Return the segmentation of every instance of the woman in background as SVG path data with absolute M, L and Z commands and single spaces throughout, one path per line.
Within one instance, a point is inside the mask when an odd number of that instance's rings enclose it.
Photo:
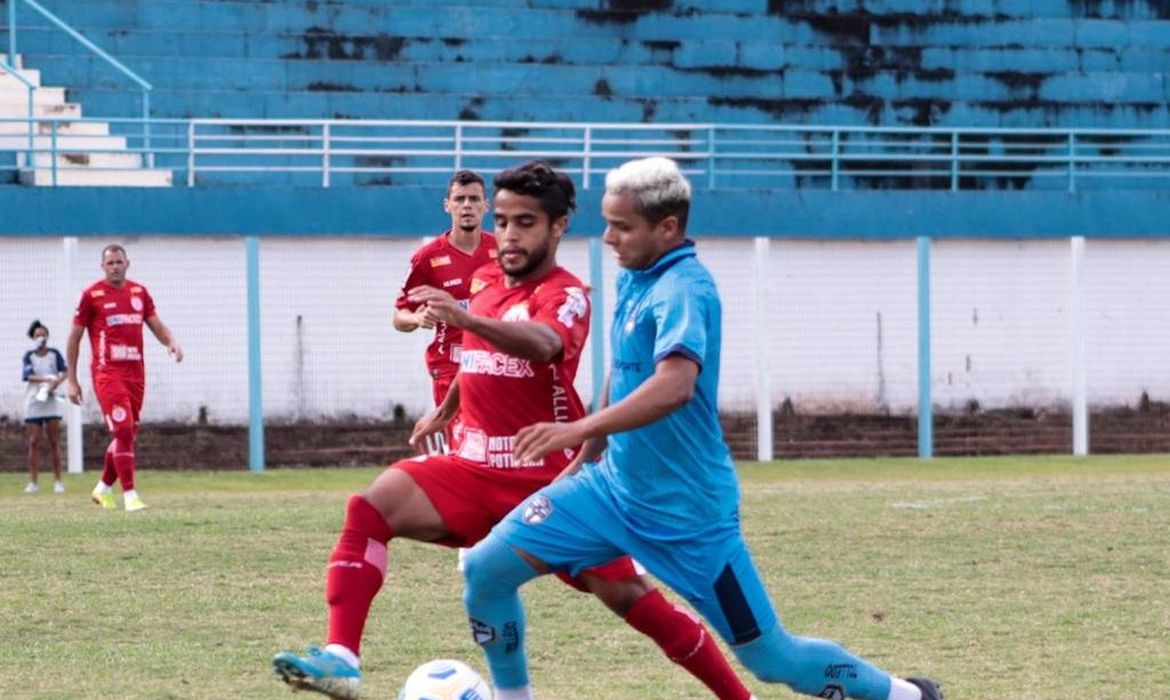
M 59 351 L 48 346 L 49 330 L 38 320 L 34 320 L 28 329 L 28 335 L 34 342 L 34 348 L 25 353 L 23 361 L 23 379 L 27 384 L 25 411 L 25 421 L 28 438 L 28 463 L 30 479 L 23 492 L 31 494 L 39 491 L 38 476 L 40 468 L 41 447 L 47 436 L 55 482 L 54 489 L 55 493 L 63 493 L 65 488 L 61 475 L 61 459 L 59 445 L 59 431 L 61 416 L 60 404 L 53 393 L 66 376 L 66 364 Z

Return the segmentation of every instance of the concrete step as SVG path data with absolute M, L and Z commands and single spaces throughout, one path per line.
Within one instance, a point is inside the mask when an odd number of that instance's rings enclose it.
M 67 121 L 55 122 L 35 121 L 34 126 L 34 133 L 47 135 L 52 133 L 54 123 L 59 137 L 66 136 L 70 137 L 80 135 L 108 135 L 110 127 L 109 122 L 99 121 Z M 0 121 L 0 135 L 21 134 L 27 134 L 27 121 Z
M 81 105 L 77 103 L 49 104 L 39 103 L 34 99 L 34 117 L 62 119 L 78 119 L 82 117 Z M 0 101 L 0 118 L 17 118 L 22 119 L 27 117 L 27 100 L 17 102 L 8 102 Z
M 65 103 L 65 87 L 40 87 L 33 92 L 33 105 L 56 105 Z M 0 85 L 0 106 L 9 105 L 27 106 L 28 90 L 14 82 L 15 88 L 8 85 Z
M 18 78 L 1 67 L 0 68 L 0 90 L 27 90 L 27 86 Z M 38 87 L 41 85 L 41 71 L 33 69 L 18 69 L 18 76 Z M 7 61 L 6 56 L 3 60 Z
M 33 167 L 38 168 L 51 168 L 55 158 L 58 171 L 69 169 L 115 170 L 120 171 L 142 169 L 143 161 L 141 154 L 136 153 L 94 152 L 83 152 L 58 152 L 55 157 L 48 153 L 36 153 L 33 157 Z
M 74 169 L 57 171 L 56 186 L 163 187 L 168 187 L 172 185 L 173 174 L 171 170 L 153 169 L 145 169 L 110 171 Z M 20 174 L 20 184 L 36 186 L 53 186 L 53 173 L 49 168 L 23 169 Z
M 125 150 L 127 146 L 126 137 L 78 134 L 67 136 L 59 135 L 57 141 L 57 150 L 61 152 L 74 153 L 90 151 L 114 151 Z M 28 148 L 28 139 L 26 135 L 10 134 L 0 136 L 0 150 L 24 150 Z M 33 149 L 38 150 L 51 150 L 53 146 L 51 137 L 42 135 L 33 137 Z

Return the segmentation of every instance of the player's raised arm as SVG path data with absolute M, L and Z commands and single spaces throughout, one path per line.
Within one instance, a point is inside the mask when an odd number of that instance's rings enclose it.
M 542 321 L 505 321 L 474 315 L 461 305 L 448 293 L 432 287 L 420 287 L 409 291 L 408 297 L 412 302 L 425 304 L 430 313 L 438 320 L 479 336 L 506 354 L 525 359 L 540 361 L 548 361 L 554 358 L 562 351 L 563 342 L 559 334 Z
M 587 442 L 593 444 L 611 434 L 635 429 L 657 421 L 690 401 L 693 396 L 697 376 L 700 368 L 694 361 L 682 355 L 671 355 L 656 363 L 654 374 L 623 399 L 573 423 L 540 423 L 521 429 L 517 435 L 514 449 L 518 460 L 538 460 L 551 451 Z

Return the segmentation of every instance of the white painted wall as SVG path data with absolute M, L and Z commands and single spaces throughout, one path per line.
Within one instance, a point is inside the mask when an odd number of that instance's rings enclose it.
M 823 242 L 776 240 L 772 242 L 767 329 L 753 325 L 750 239 L 700 239 L 700 255 L 714 273 L 724 297 L 724 359 L 721 406 L 749 412 L 755 404 L 753 352 L 758 331 L 770 334 L 773 403 L 790 398 L 800 412 L 871 411 L 914 412 L 917 398 L 915 242 Z M 427 408 L 430 394 L 422 362 L 423 334 L 397 334 L 390 325 L 392 303 L 418 239 L 344 238 L 264 238 L 261 247 L 261 273 L 265 410 L 270 419 L 390 416 L 396 403 L 415 414 Z M 1068 297 L 1069 241 L 935 241 L 932 253 L 933 391 L 938 407 L 957 410 L 973 399 L 985 408 L 1066 405 L 1071 394 Z M 247 414 L 246 286 L 242 238 L 159 238 L 123 239 L 131 258 L 130 276 L 150 288 L 163 318 L 184 345 L 188 360 L 175 366 L 152 339 L 147 344 L 148 387 L 144 419 L 194 421 L 204 406 L 212 423 L 244 423 Z M 1170 372 L 1165 370 L 1170 323 L 1170 242 L 1089 240 L 1086 253 L 1085 285 L 1089 402 L 1094 405 L 1135 404 L 1143 390 L 1156 400 L 1170 400 Z M 62 239 L 0 238 L 5 273 L 0 278 L 0 354 L 11 381 L 0 382 L 0 414 L 21 421 L 24 389 L 19 372 L 29 321 L 38 317 L 51 328 L 53 343 L 63 351 L 72 309 L 82 288 L 99 277 L 99 251 L 109 240 L 80 239 L 77 270 L 65 270 Z M 588 282 L 587 245 L 570 237 L 561 248 L 560 262 Z M 587 347 L 576 384 L 586 402 L 591 395 L 591 350 Z M 615 265 L 606 254 L 605 312 L 613 313 Z M 82 375 L 88 392 L 88 343 L 83 343 Z M 88 396 L 86 419 L 97 420 L 96 406 Z

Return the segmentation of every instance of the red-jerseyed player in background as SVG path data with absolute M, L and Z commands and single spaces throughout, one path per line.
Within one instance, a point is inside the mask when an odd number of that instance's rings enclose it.
M 486 536 L 492 526 L 532 492 L 556 478 L 577 457 L 578 449 L 561 450 L 532 463 L 515 464 L 510 444 L 519 428 L 536 421 L 572 421 L 585 415 L 573 382 L 589 327 L 590 309 L 586 288 L 576 277 L 556 264 L 556 250 L 576 201 L 570 177 L 539 161 L 501 172 L 494 181 L 498 264 L 483 267 L 472 276 L 470 309 L 439 288 L 421 287 L 408 290 L 409 299 L 426 307 L 425 315 L 464 331 L 459 374 L 440 406 L 416 425 L 411 444 L 442 430 L 457 412 L 461 429 L 452 455 L 427 455 L 391 464 L 365 491 L 349 498 L 342 532 L 327 566 L 326 596 L 329 608 L 327 645 L 301 656 L 285 651 L 272 660 L 278 677 L 295 688 L 313 690 L 338 699 L 357 698 L 360 684 L 360 643 L 372 601 L 384 583 L 390 539 L 401 537 L 448 546 L 470 546 Z M 750 697 L 706 629 L 691 615 L 673 605 L 644 579 L 627 556 L 566 581 L 593 593 L 634 628 L 652 638 L 672 660 L 686 668 L 721 698 L 743 700 Z
M 482 229 L 483 218 L 489 206 L 483 177 L 470 170 L 460 170 L 450 179 L 442 206 L 451 218 L 451 228 L 430 242 L 422 246 L 413 254 L 406 279 L 395 303 L 394 328 L 402 332 L 412 332 L 419 328 L 435 330 L 425 356 L 427 370 L 432 380 L 434 406 L 441 404 L 458 370 L 462 331 L 426 314 L 426 304 L 410 300 L 407 291 L 416 287 L 427 286 L 444 290 L 458 301 L 465 302 L 470 298 L 469 286 L 472 273 L 497 257 L 495 237 Z
M 125 278 L 130 262 L 123 246 L 112 244 L 103 249 L 101 259 L 104 278 L 83 291 L 74 316 L 72 329 L 67 342 L 67 390 L 70 401 L 81 405 L 82 390 L 77 378 L 77 365 L 82 335 L 88 331 L 92 353 L 91 371 L 94 391 L 112 439 L 105 453 L 102 476 L 91 495 L 94 502 L 109 510 L 117 507 L 112 488 L 116 481 L 121 481 L 125 510 L 136 511 L 146 507 L 135 488 L 135 461 L 134 446 L 145 389 L 143 341 L 143 325 L 147 326 L 178 363 L 183 359 L 182 349 L 156 312 L 154 302 L 145 286 Z

